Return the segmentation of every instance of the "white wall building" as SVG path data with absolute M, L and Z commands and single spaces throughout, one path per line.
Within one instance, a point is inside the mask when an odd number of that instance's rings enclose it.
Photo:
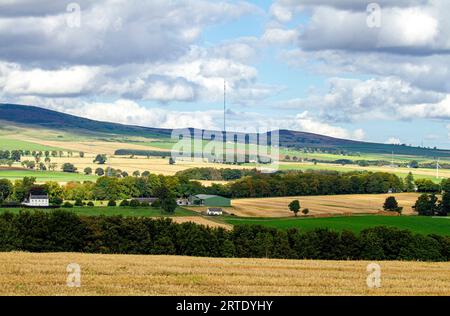
M 207 211 L 207 215 L 210 216 L 219 216 L 223 215 L 223 210 L 220 208 L 208 208 Z
M 21 204 L 28 206 L 35 207 L 48 207 L 50 204 L 48 195 L 31 195 L 31 193 L 28 199 Z

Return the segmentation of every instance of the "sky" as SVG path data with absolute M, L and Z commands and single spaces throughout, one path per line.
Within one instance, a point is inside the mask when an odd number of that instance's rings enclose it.
M 267 0 L 262 1 L 150 0 L 81 0 L 77 1 L 53 0 L 0 0 L 0 102 L 33 105 L 98 120 L 153 127 L 222 129 L 223 123 L 223 106 L 224 80 L 227 88 L 227 130 L 252 131 L 291 129 L 342 138 L 385 143 L 399 143 L 431 147 L 450 148 L 450 24 L 450 0 L 381 0 L 377 2 L 361 0 Z

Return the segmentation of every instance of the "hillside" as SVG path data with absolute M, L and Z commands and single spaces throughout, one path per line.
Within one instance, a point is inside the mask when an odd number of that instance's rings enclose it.
M 0 104 L 0 120 L 7 124 L 24 126 L 35 128 L 43 128 L 52 130 L 71 131 L 77 134 L 82 133 L 97 133 L 128 136 L 165 139 L 170 138 L 172 130 L 167 129 L 133 126 L 107 122 L 96 121 L 37 107 L 11 104 Z M 427 149 L 423 148 L 372 143 L 340 139 L 316 134 L 287 130 L 280 130 L 280 143 L 281 147 L 299 148 L 303 147 L 329 149 L 340 149 L 354 152 L 384 154 L 389 154 L 393 151 L 399 155 L 410 155 L 428 157 L 450 157 L 450 150 Z M 248 142 L 248 136 L 241 133 L 235 133 L 239 135 Z

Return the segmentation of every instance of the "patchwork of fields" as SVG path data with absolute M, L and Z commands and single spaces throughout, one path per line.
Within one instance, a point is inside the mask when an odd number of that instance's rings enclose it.
M 36 137 L 36 131 L 31 129 L 12 127 L 11 131 L 0 133 L 0 150 L 12 150 L 17 149 L 24 150 L 49 151 L 56 150 L 73 151 L 75 156 L 81 151 L 87 154 L 85 158 L 68 157 L 58 158 L 52 158 L 52 163 L 57 163 L 59 168 L 66 162 L 73 163 L 81 173 L 85 167 L 99 167 L 92 163 L 93 157 L 97 154 L 107 154 L 110 158 L 110 167 L 128 172 L 141 171 L 149 171 L 156 174 L 173 175 L 179 171 L 196 167 L 229 168 L 255 168 L 254 164 L 248 164 L 244 166 L 234 166 L 219 164 L 210 164 L 199 160 L 186 162 L 180 161 L 175 165 L 168 165 L 168 159 L 137 157 L 132 158 L 126 157 L 114 157 L 114 152 L 119 149 L 157 151 L 170 151 L 175 143 L 171 140 L 167 140 L 139 137 L 123 137 L 110 135 L 94 134 L 73 135 L 62 131 L 57 133 L 47 130 L 40 130 L 39 137 Z M 315 164 L 310 162 L 301 163 L 297 162 L 280 162 L 280 170 L 330 170 L 343 172 L 368 170 L 394 173 L 403 178 L 412 171 L 416 179 L 429 179 L 435 182 L 441 182 L 436 177 L 436 172 L 432 169 L 416 169 L 381 167 L 360 167 L 356 165 L 342 165 L 319 163 Z M 367 154 L 355 156 L 346 156 L 323 153 L 305 153 L 301 151 L 281 149 L 279 154 L 283 157 L 288 154 L 292 157 L 331 160 L 343 159 L 358 160 L 364 159 L 373 160 L 388 160 L 392 158 L 385 155 Z M 394 162 L 407 162 L 413 159 L 424 162 L 431 162 L 431 158 L 395 155 Z M 444 178 L 450 178 L 450 170 L 444 169 L 440 171 L 440 176 Z M 1 177 L 11 178 L 9 174 L 0 174 Z M 441 163 L 450 161 L 446 158 L 442 158 Z M 72 180 L 78 180 L 68 176 Z M 252 148 L 257 150 L 253 144 Z
M 250 259 L 224 259 L 162 256 L 104 255 L 63 253 L 55 254 L 0 253 L 0 260 L 2 267 L 0 271 L 0 295 L 31 295 L 35 296 L 84 295 L 176 295 L 186 295 L 201 296 L 205 295 L 242 296 L 321 295 L 415 295 L 421 296 L 432 295 L 450 295 L 450 263 L 388 262 L 378 262 L 382 270 L 381 288 L 369 289 L 366 282 L 368 275 L 366 269 L 369 262 L 339 261 L 313 261 Z M 81 288 L 69 288 L 66 283 L 68 275 L 65 268 L 73 262 L 81 266 Z

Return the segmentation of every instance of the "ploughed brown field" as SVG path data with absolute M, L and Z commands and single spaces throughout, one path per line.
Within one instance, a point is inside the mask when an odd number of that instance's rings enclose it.
M 335 261 L 307 261 L 256 259 L 221 259 L 163 256 L 101 255 L 62 253 L 56 254 L 0 253 L 0 295 L 196 295 L 241 295 L 245 296 L 256 295 L 419 295 L 450 295 L 450 263 L 390 262 L 377 262 L 381 267 L 381 288 L 369 289 L 366 281 L 369 274 L 366 270 L 369 262 Z M 81 266 L 81 288 L 71 288 L 67 286 L 67 264 L 76 263 Z
M 400 194 L 350 195 L 326 196 L 277 197 L 272 198 L 238 199 L 232 201 L 233 210 L 228 210 L 238 216 L 247 217 L 289 217 L 294 215 L 289 210 L 288 204 L 294 200 L 299 200 L 301 204 L 301 209 L 309 208 L 309 216 L 327 216 L 346 215 L 369 214 L 386 214 L 383 210 L 383 205 L 387 197 L 391 196 L 395 196 L 400 206 L 404 208 L 403 215 L 412 215 L 413 211 L 412 207 L 415 203 L 419 195 L 415 193 L 398 193 Z

